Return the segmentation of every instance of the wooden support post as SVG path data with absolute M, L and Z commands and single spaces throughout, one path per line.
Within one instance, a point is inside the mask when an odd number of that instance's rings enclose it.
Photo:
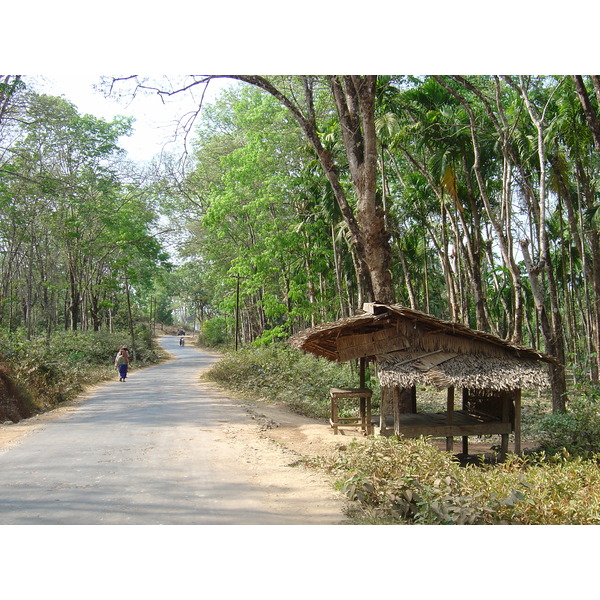
M 392 388 L 391 400 L 392 404 L 392 409 L 394 428 L 394 435 L 399 436 L 400 434 L 399 427 L 400 429 L 400 404 L 401 390 L 397 385 Z
M 337 398 L 332 396 L 331 401 L 331 425 L 334 431 L 334 435 L 338 435 L 338 413 Z
M 364 435 L 368 435 L 368 426 L 366 420 L 366 398 L 362 396 L 359 400 L 359 413 L 360 419 L 362 426 L 361 428 Z M 363 357 L 361 357 L 359 363 L 360 363 L 359 382 L 360 382 L 359 387 L 361 388 L 365 388 L 365 383 L 366 359 Z
M 514 450 L 515 454 L 521 454 L 521 390 L 519 389 L 515 391 L 514 400 Z
M 447 389 L 447 419 L 446 421 L 448 426 L 453 426 L 454 404 L 454 387 L 452 386 Z M 453 452 L 453 436 L 446 436 L 446 450 L 449 452 Z
M 503 394 L 502 405 L 502 423 L 510 423 L 510 412 L 511 394 L 507 392 Z M 501 449 L 500 456 L 501 462 L 505 460 L 508 449 L 509 434 L 501 434 Z
M 463 388 L 462 393 L 462 407 L 463 411 L 468 410 L 468 406 L 469 392 L 467 388 Z M 469 453 L 469 445 L 468 436 L 462 436 L 462 450 L 463 456 L 467 457 Z
M 389 392 L 389 388 L 385 387 L 381 387 L 380 406 L 380 435 L 385 435 L 387 428 L 386 417 L 389 404 L 389 398 L 388 400 Z

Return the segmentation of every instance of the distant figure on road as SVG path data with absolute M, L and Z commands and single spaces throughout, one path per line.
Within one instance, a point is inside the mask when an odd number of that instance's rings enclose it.
M 128 353 L 128 347 L 123 346 L 116 355 L 115 360 L 115 366 L 119 373 L 119 379 L 122 383 L 126 380 L 128 368 L 130 361 Z
M 183 337 L 181 337 L 179 341 L 179 345 L 182 346 L 186 345 L 185 344 L 185 338 Z
M 177 335 L 182 336 L 186 335 L 185 334 L 185 331 L 182 329 L 180 329 L 177 334 Z

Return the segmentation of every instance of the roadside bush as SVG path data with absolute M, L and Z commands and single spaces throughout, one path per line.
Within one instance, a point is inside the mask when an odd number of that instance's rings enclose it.
M 600 388 L 596 385 L 587 384 L 585 388 L 578 389 L 571 396 L 566 412 L 547 414 L 540 419 L 537 425 L 537 435 L 541 448 L 548 453 L 552 454 L 566 450 L 570 455 L 586 456 L 600 452 Z
M 82 391 L 85 385 L 93 384 L 114 376 L 113 360 L 119 347 L 128 343 L 129 335 L 126 333 L 58 331 L 50 339 L 40 337 L 27 340 L 23 332 L 14 332 L 9 335 L 6 331 L 0 330 L 0 359 L 6 371 L 28 400 L 30 411 L 35 412 L 46 410 L 74 397 Z M 136 343 L 136 359 L 134 367 L 155 363 L 160 360 L 157 347 L 149 336 L 140 331 Z M 28 411 L 20 411 L 22 419 L 30 415 Z
M 16 382 L 8 370 L 5 366 L 0 365 L 0 423 L 9 420 L 17 423 L 21 418 L 32 416 L 36 411 L 35 405 L 28 391 L 21 385 Z
M 159 363 L 161 354 L 160 349 L 153 339 L 150 331 L 148 327 L 142 324 L 135 327 L 135 361 L 134 366 L 142 366 Z M 118 345 L 114 350 L 113 354 L 115 354 L 119 347 Z M 126 341 L 123 342 L 127 345 Z
M 226 320 L 221 317 L 217 317 L 204 322 L 198 336 L 198 344 L 210 347 L 218 347 L 223 345 L 228 341 Z
M 485 513 L 489 510 L 470 494 L 464 482 L 464 472 L 449 454 L 440 451 L 424 439 L 412 439 L 399 441 L 393 438 L 378 437 L 367 441 L 352 443 L 331 466 L 331 470 L 337 474 L 347 472 L 350 476 L 340 481 L 341 490 L 351 499 L 355 501 L 366 520 L 428 524 L 471 524 L 485 522 Z
M 268 346 L 256 347 L 245 347 L 237 352 L 229 353 L 206 373 L 205 377 L 233 390 L 254 394 L 271 401 L 282 402 L 297 412 L 316 418 L 326 418 L 329 414 L 329 388 L 334 387 L 356 387 L 356 374 L 352 374 L 348 364 L 333 363 L 324 359 L 302 353 L 282 343 L 274 343 Z
M 338 478 L 338 486 L 355 504 L 354 516 L 360 521 L 375 523 L 439 524 L 600 524 L 600 455 L 587 460 L 565 454 L 549 457 L 542 453 L 528 457 L 509 456 L 506 462 L 493 465 L 471 465 L 461 467 L 450 454 L 437 449 L 425 439 L 401 439 L 377 437 L 352 443 L 334 459 L 323 459 L 325 466 Z

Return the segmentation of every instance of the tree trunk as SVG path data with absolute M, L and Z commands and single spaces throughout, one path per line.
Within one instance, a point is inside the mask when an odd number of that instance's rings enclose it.
M 132 360 L 136 360 L 135 335 L 134 326 L 132 312 L 131 304 L 130 291 L 127 274 L 126 270 L 124 270 L 124 278 L 126 290 L 126 294 L 128 311 L 128 317 L 129 325 L 131 340 L 131 354 Z
M 600 121 L 595 113 L 591 102 L 582 76 L 576 74 L 573 78 L 575 84 L 576 92 L 578 96 L 584 112 L 586 120 L 590 129 L 597 152 L 600 154 Z M 595 89 L 597 90 L 598 85 L 594 82 Z M 594 76 L 597 82 L 598 76 Z
M 538 115 L 532 104 L 521 79 L 520 88 L 521 94 L 531 119 L 537 130 L 537 142 L 540 173 L 539 178 L 539 225 L 538 230 L 540 263 L 534 269 L 529 258 L 529 267 L 531 286 L 537 288 L 540 295 L 539 284 L 537 280 L 542 269 L 545 273 L 547 280 L 550 305 L 550 315 L 548 316 L 543 303 L 536 300 L 546 343 L 549 351 L 561 364 L 551 366 L 552 382 L 552 400 L 554 412 L 564 412 L 566 408 L 566 384 L 564 367 L 565 359 L 563 326 L 550 252 L 546 222 L 546 158 L 544 136 L 544 114 Z M 526 250 L 526 244 L 522 244 L 522 248 Z
M 592 371 L 592 379 L 597 381 L 600 368 L 600 254 L 600 237 L 596 228 L 590 228 L 589 234 L 590 252 L 592 262 L 591 267 L 593 286 L 593 304 L 592 308 L 594 325 L 593 341 L 596 352 L 596 364 Z M 596 150 L 600 156 L 600 118 L 594 110 L 582 76 L 577 75 L 573 77 L 575 84 L 576 92 L 582 106 L 588 126 L 591 132 Z M 591 78 L 597 101 L 600 101 L 600 77 L 594 74 Z
M 70 328 L 75 332 L 78 328 L 80 309 L 80 296 L 76 280 L 71 268 L 69 273 L 70 285 L 70 302 L 69 307 L 70 323 L 71 321 Z
M 384 303 L 394 303 L 394 293 L 391 275 L 391 253 L 388 234 L 386 230 L 383 208 L 377 201 L 377 167 L 378 161 L 375 122 L 375 97 L 377 80 L 376 76 L 330 76 L 329 80 L 337 108 L 352 180 L 357 196 L 356 218 L 364 252 L 364 258 L 371 278 L 372 300 Z
M 342 274 L 340 262 L 341 262 L 341 258 L 339 255 L 338 247 L 336 242 L 335 227 L 332 222 L 331 227 L 332 245 L 335 276 L 335 282 L 340 308 L 342 318 L 348 317 L 349 315 L 346 302 L 344 300 L 344 292 L 342 288 Z
M 529 274 L 529 278 L 536 308 L 545 342 L 547 352 L 557 359 L 559 364 L 550 364 L 550 371 L 553 412 L 564 412 L 566 408 L 566 384 L 564 366 L 564 349 L 561 338 L 562 330 L 556 331 L 556 325 L 552 323 L 545 305 L 546 300 L 544 292 L 540 284 L 539 279 L 542 268 L 533 264 L 529 250 L 529 244 L 528 240 L 522 240 L 521 245 L 525 264 Z

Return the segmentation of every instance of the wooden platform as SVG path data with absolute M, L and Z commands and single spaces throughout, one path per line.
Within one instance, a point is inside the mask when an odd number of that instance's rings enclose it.
M 504 422 L 465 411 L 453 411 L 452 416 L 452 424 L 448 423 L 448 413 L 407 413 L 400 416 L 399 432 L 406 437 L 430 436 L 437 437 L 503 434 L 510 434 L 512 430 L 511 422 Z M 384 431 L 386 435 L 393 434 L 393 422 L 389 417 Z M 379 426 L 379 420 L 375 423 Z M 392 428 L 392 434 L 388 430 Z
M 464 410 L 451 412 L 451 422 L 449 422 L 448 413 L 411 413 L 401 414 L 398 432 L 395 431 L 393 420 L 388 417 L 385 428 L 380 429 L 379 434 L 385 436 L 399 435 L 409 438 L 425 436 L 446 438 L 446 451 L 454 452 L 454 437 L 462 437 L 462 452 L 466 457 L 469 453 L 468 436 L 501 435 L 500 455 L 503 461 L 508 451 L 509 435 L 515 432 L 514 447 L 514 453 L 521 454 L 520 428 L 514 429 L 511 421 L 504 421 Z M 380 425 L 379 420 L 374 420 L 376 425 Z
M 397 435 L 412 438 L 423 436 L 428 437 L 446 437 L 446 451 L 453 452 L 455 437 L 462 437 L 462 453 L 468 456 L 469 436 L 501 435 L 500 453 L 502 460 L 507 455 L 510 434 L 514 432 L 514 452 L 519 455 L 521 451 L 520 413 L 520 390 L 513 394 L 501 393 L 470 395 L 467 390 L 463 390 L 463 410 L 454 410 L 454 389 L 449 387 L 447 397 L 447 411 L 436 413 L 416 413 L 416 404 L 412 398 L 412 412 L 396 411 L 396 424 L 392 414 L 387 413 L 385 425 L 381 427 L 380 418 L 371 414 L 371 390 L 364 387 L 358 388 L 334 388 L 330 389 L 331 407 L 330 424 L 337 436 L 340 428 L 359 428 L 363 435 L 373 435 L 375 426 L 380 425 L 379 434 L 385 436 Z M 339 417 L 339 402 L 343 399 L 359 400 L 358 411 L 353 416 Z

